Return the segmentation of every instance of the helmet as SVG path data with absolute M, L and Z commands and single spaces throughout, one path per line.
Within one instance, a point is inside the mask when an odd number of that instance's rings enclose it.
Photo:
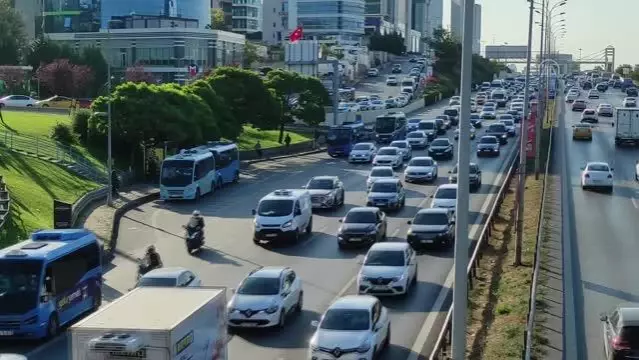
M 201 215 L 199 210 L 194 210 L 192 214 L 194 216 L 199 217 Z
M 147 253 L 154 253 L 155 251 L 155 247 L 152 245 L 151 245 L 147 247 Z

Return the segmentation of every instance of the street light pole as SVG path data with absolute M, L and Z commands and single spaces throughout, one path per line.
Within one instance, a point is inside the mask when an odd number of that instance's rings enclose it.
M 535 128 L 535 180 L 539 180 L 540 169 L 541 165 L 540 164 L 540 144 L 541 133 L 542 125 L 541 127 L 540 106 L 537 107 L 537 112 Z M 541 19 L 540 42 L 540 47 L 539 62 L 538 71 L 541 76 L 542 70 L 543 58 L 544 40 L 544 27 L 546 15 L 546 4 L 548 0 L 542 0 Z
M 468 278 L 467 274 L 469 241 L 469 206 L 470 186 L 469 182 L 470 162 L 470 102 L 471 98 L 473 42 L 474 0 L 464 0 L 461 69 L 461 82 L 460 86 L 461 108 L 459 124 L 458 161 L 458 194 L 456 202 L 456 222 L 454 252 L 454 274 L 452 338 L 452 354 L 454 360 L 464 360 L 466 356 L 467 295 L 468 289 Z
M 534 10 L 534 4 L 532 0 L 527 0 L 530 2 L 529 15 L 528 42 L 527 53 L 524 98 L 524 115 L 522 118 L 519 161 L 518 193 L 517 198 L 518 210 L 516 236 L 516 251 L 514 264 L 517 266 L 521 265 L 522 259 L 524 212 L 524 194 L 525 184 L 528 130 L 528 124 L 530 97 L 530 80 L 532 49 L 532 38 L 534 19 L 533 20 Z
M 107 74 L 108 78 L 107 85 L 107 90 L 109 98 L 107 105 L 108 129 L 107 169 L 108 186 L 107 201 L 107 206 L 113 206 L 113 200 L 112 193 L 113 195 L 112 162 L 112 107 L 111 103 L 112 99 L 111 97 L 112 87 L 111 60 L 109 56 L 107 56 Z M 107 52 L 111 44 L 110 22 L 107 22 Z

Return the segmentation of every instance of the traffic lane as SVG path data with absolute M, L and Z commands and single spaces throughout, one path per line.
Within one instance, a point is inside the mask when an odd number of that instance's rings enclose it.
M 567 123 L 565 139 L 568 169 L 570 175 L 572 200 L 575 222 L 573 232 L 576 257 L 573 255 L 574 268 L 578 269 L 574 277 L 576 293 L 578 326 L 579 343 L 584 344 L 587 354 L 594 356 L 601 354 L 603 340 L 599 315 L 622 302 L 639 302 L 639 297 L 636 284 L 636 274 L 639 269 L 635 255 L 639 250 L 633 235 L 639 231 L 639 225 L 636 220 L 637 212 L 637 185 L 634 179 L 634 164 L 639 155 L 639 151 L 631 148 L 616 148 L 614 144 L 614 128 L 603 123 L 595 129 L 592 143 L 572 141 L 570 127 Z M 581 167 L 588 161 L 608 161 L 614 169 L 615 187 L 612 194 L 601 193 L 592 191 L 583 191 L 580 186 Z M 621 99 L 622 95 L 612 94 L 599 102 L 610 102 Z M 569 115 L 570 122 L 579 122 L 580 116 L 577 112 Z
M 408 76 L 410 70 L 413 66 L 417 66 L 416 62 L 411 64 L 407 58 L 400 58 L 388 66 L 384 67 L 377 77 L 368 77 L 356 85 L 356 96 L 367 96 L 376 95 L 383 99 L 396 96 L 400 93 L 401 86 L 386 86 L 386 80 L 389 75 L 397 76 L 400 81 L 404 77 Z M 402 64 L 402 73 L 398 74 L 391 74 L 392 64 Z

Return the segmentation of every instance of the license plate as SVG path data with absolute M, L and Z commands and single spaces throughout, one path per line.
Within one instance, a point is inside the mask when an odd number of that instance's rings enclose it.
M 14 332 L 12 331 L 0 331 L 0 336 L 10 336 L 14 335 Z
M 356 242 L 358 242 L 362 240 L 361 238 L 350 238 L 349 241 Z
M 592 180 L 592 183 L 597 184 L 601 182 L 598 180 Z
M 384 206 L 387 204 L 383 202 L 378 202 L 374 204 L 377 206 Z
M 277 236 L 277 234 L 266 234 L 265 237 L 267 237 L 272 238 Z
M 377 286 L 372 286 L 372 290 L 385 290 L 388 288 L 385 286 L 375 285 Z
M 433 242 L 433 240 L 431 239 L 425 239 L 421 240 L 421 244 L 422 243 L 432 244 Z
M 436 153 L 436 155 L 442 155 L 445 153 Z
M 257 325 L 256 323 L 250 322 L 246 322 L 241 324 L 245 327 L 256 327 Z

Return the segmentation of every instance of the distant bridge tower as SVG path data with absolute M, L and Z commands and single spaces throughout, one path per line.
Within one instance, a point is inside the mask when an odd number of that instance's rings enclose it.
M 605 48 L 604 52 L 605 64 L 605 71 L 608 72 L 614 72 L 615 70 L 615 49 L 613 46 L 609 45 L 609 46 Z

